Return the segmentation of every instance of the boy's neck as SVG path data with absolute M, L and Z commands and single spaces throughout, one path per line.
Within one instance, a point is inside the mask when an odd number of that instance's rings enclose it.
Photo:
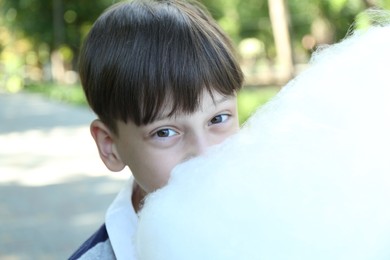
M 142 208 L 144 199 L 146 195 L 146 192 L 143 190 L 141 188 L 135 181 L 133 184 L 133 190 L 131 198 L 132 204 L 134 209 L 137 214 L 141 208 Z

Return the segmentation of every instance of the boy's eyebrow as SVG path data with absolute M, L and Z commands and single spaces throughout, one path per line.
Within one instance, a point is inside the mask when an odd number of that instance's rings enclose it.
M 213 101 L 211 105 L 210 104 L 209 108 L 213 106 L 216 106 L 225 102 L 233 98 L 235 96 L 233 95 L 227 95 L 225 96 L 225 95 L 223 96 L 217 100 L 213 99 Z
M 220 104 L 224 102 L 229 100 L 235 96 L 232 95 L 226 95 L 228 96 L 223 96 L 218 100 L 217 100 L 214 102 L 212 103 L 216 104 Z
M 175 115 L 180 114 L 180 111 L 176 111 L 174 114 L 173 112 L 170 116 L 170 113 L 166 111 L 164 111 L 156 116 L 152 123 L 158 121 L 173 117 L 175 117 Z M 223 96 L 217 100 L 213 100 L 213 101 L 208 108 L 213 107 L 211 106 L 216 106 L 225 102 L 229 100 L 235 96 L 233 95 L 225 95 L 227 96 Z

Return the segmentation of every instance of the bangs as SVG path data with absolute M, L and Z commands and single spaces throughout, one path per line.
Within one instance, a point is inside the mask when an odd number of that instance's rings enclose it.
M 203 90 L 212 94 L 212 90 L 224 95 L 231 95 L 241 88 L 242 82 L 241 71 L 231 52 L 231 46 L 226 37 L 214 26 L 212 31 L 204 30 L 211 25 L 209 20 L 204 20 L 200 23 L 193 20 L 196 14 L 167 5 L 166 8 L 160 9 L 157 13 L 152 9 L 147 10 L 149 15 L 153 15 L 156 19 L 148 19 L 142 22 L 142 26 L 138 27 L 138 34 L 134 37 L 133 50 L 138 51 L 125 60 L 131 61 L 120 74 L 124 76 L 122 84 L 131 82 L 132 87 L 124 89 L 123 98 L 133 98 L 122 103 L 131 105 L 121 114 L 121 119 L 125 121 L 130 118 L 138 125 L 152 123 L 168 105 L 171 109 L 170 115 L 177 113 L 192 113 L 198 109 Z M 181 14 L 185 11 L 187 16 Z M 131 91 L 134 95 L 129 95 Z M 150 40 L 151 36 L 155 39 Z M 128 54 L 132 54 L 131 50 Z

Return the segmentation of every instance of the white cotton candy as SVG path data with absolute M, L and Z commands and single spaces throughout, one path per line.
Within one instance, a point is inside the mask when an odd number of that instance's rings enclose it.
M 266 259 L 312 260 L 329 259 L 368 259 L 390 259 L 390 26 L 372 28 L 364 32 L 358 32 L 341 42 L 315 53 L 309 68 L 285 86 L 277 96 L 253 115 L 249 121 L 238 134 L 205 155 L 182 164 L 175 168 L 168 185 L 149 196 L 140 215 L 139 226 L 135 239 L 139 259 L 185 260 Z

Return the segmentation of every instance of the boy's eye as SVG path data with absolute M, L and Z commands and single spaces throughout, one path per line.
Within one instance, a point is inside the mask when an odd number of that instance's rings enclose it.
M 214 124 L 218 124 L 223 122 L 227 120 L 229 116 L 226 114 L 220 114 L 222 115 L 218 115 L 214 117 L 210 120 L 210 125 Z
M 170 137 L 178 134 L 177 132 L 171 129 L 160 129 L 162 130 L 158 130 L 155 134 L 155 136 L 160 137 Z

